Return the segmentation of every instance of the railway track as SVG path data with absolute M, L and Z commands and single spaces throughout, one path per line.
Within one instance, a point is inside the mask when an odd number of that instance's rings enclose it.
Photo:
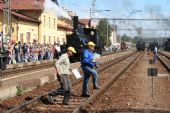
M 157 56 L 160 61 L 166 68 L 170 73 L 170 55 L 166 52 L 159 51 L 158 54 L 158 56 Z
M 28 108 L 26 107 L 31 106 L 38 102 L 39 104 L 38 100 L 43 96 L 48 94 L 50 92 L 46 93 L 33 99 L 34 100 L 24 102 L 18 106 L 13 108 L 13 109 L 8 110 L 10 111 L 6 111 L 6 113 L 12 113 L 14 112 L 19 113 L 17 112 L 21 110 L 18 109 L 23 108 Z M 98 70 L 100 73 L 105 70 L 109 67 L 113 65 L 114 65 L 118 64 L 121 60 L 125 59 L 130 56 L 129 54 L 127 55 L 122 56 L 124 57 L 117 58 L 117 59 L 112 61 L 112 62 L 108 60 L 108 61 L 101 65 L 102 68 L 99 70 Z M 75 80 L 77 81 L 73 81 L 73 86 L 80 86 L 81 80 Z M 80 87 L 76 87 L 79 88 L 80 90 Z M 63 97 L 58 97 L 61 98 Z M 80 85 L 77 85 L 78 84 Z
M 31 76 L 29 75 L 30 71 L 28 72 L 24 72 L 27 74 L 24 74 L 24 79 L 27 79 L 27 81 L 23 81 L 23 83 L 22 83 L 22 78 L 21 79 L 18 77 L 18 79 L 13 79 L 13 76 L 8 78 L 12 78 L 12 79 L 8 81 L 4 83 L 2 81 L 2 85 L 9 84 L 11 84 L 11 81 L 17 81 L 16 82 L 18 85 L 18 83 L 25 88 L 25 87 L 27 88 L 24 83 L 29 84 L 33 87 L 34 88 L 30 90 L 25 92 L 25 91 L 23 92 L 21 96 L 17 96 L 7 99 L 1 101 L 0 106 L 0 110 L 4 110 L 5 111 L 10 109 L 14 107 L 24 103 L 28 101 L 27 98 L 32 98 L 32 99 L 37 97 L 38 95 L 42 95 L 55 88 L 59 86 L 56 85 L 58 85 L 54 77 L 53 81 L 50 77 L 51 80 L 42 86 L 43 85 L 39 85 L 41 84 L 36 85 L 37 83 L 36 77 L 42 76 L 41 75 L 41 73 L 43 74 L 40 70 L 40 73 L 39 74 L 36 70 L 35 72 L 36 76 L 34 77 L 34 72 L 30 72 L 33 74 Z M 119 61 L 119 60 L 127 55 L 128 55 L 135 51 L 126 51 L 128 52 L 123 52 L 113 55 L 104 56 L 96 60 L 99 62 L 103 62 L 104 63 L 100 66 L 102 67 L 99 71 L 105 68 L 104 67 L 108 68 L 107 67 L 108 64 L 109 66 L 109 63 L 115 63 Z M 73 84 L 77 84 L 75 83 L 82 81 L 80 80 L 75 80 L 77 79 L 73 76 L 70 76 L 71 79 Z M 78 68 L 81 66 L 79 66 L 80 64 L 78 63 L 74 63 L 76 64 L 72 64 L 72 68 Z M 49 72 L 50 75 L 49 76 L 53 76 L 54 67 L 51 68 L 46 70 L 51 70 Z M 46 76 L 48 76 L 48 71 L 47 72 L 45 71 Z M 28 78 L 33 77 L 36 79 L 30 79 Z M 21 82 L 17 82 L 20 79 Z M 20 75 L 15 75 L 16 77 Z M 32 83 L 34 86 L 31 85 Z M 14 84 L 12 85 L 15 85 L 15 82 Z
M 7 65 L 7 67 L 6 65 L 7 69 L 3 70 L 0 72 L 0 76 L 1 78 L 5 78 L 17 75 L 17 74 L 21 74 L 32 71 L 45 69 L 54 67 L 55 60 L 45 60 L 43 61 L 32 62 L 17 64 Z M 122 52 L 127 52 L 125 51 L 119 51 L 121 52 L 112 53 L 114 52 L 109 53 L 105 53 L 101 56 L 105 56 L 114 54 Z
M 130 69 L 126 70 L 130 73 L 126 73 L 117 80 L 115 84 L 109 85 L 109 87 L 104 91 L 102 91 L 100 95 L 91 101 L 86 105 L 84 107 L 82 106 L 81 112 L 84 113 L 170 113 L 169 104 L 169 87 L 168 82 L 169 84 L 169 80 L 168 76 L 164 78 L 164 77 L 159 76 L 154 78 L 154 80 L 153 91 L 151 95 L 151 89 L 150 85 L 153 84 L 150 82 L 151 78 L 147 74 L 147 73 L 146 69 L 152 67 L 157 67 L 159 70 L 159 74 L 165 73 L 165 68 L 161 64 L 159 61 L 154 65 L 148 65 L 148 61 L 154 56 L 148 56 L 144 54 L 140 61 L 137 64 L 133 70 L 133 74 Z M 160 90 L 160 88 L 164 89 L 165 90 Z
M 117 78 L 118 80 L 120 76 L 121 78 L 121 75 L 130 73 L 132 68 L 135 66 L 136 62 L 140 59 L 143 54 L 144 53 L 137 53 L 133 55 L 124 60 L 117 65 L 117 67 L 120 67 L 118 68 L 117 68 L 115 72 L 109 72 L 109 74 L 112 74 L 112 77 L 105 83 L 101 89 L 97 91 L 93 96 L 86 101 L 76 109 L 75 109 L 73 113 L 91 113 L 98 112 L 98 110 L 87 111 L 89 110 L 87 109 L 89 109 L 91 105 L 95 106 L 95 102 L 99 100 L 98 99 L 102 96 L 103 96 L 103 95 L 110 86 L 112 86 L 113 83 L 117 81 Z M 114 66 L 111 68 L 115 68 Z M 109 112 L 109 111 L 110 110 L 106 111 Z M 92 108 L 93 110 L 93 107 Z
M 41 112 L 48 113 L 56 112 L 58 113 L 73 112 L 79 111 L 82 106 L 80 105 L 86 105 L 84 104 L 90 101 L 88 100 L 93 100 L 94 98 L 95 97 L 110 84 L 110 83 L 112 79 L 112 82 L 122 73 L 137 59 L 138 56 L 139 58 L 139 53 L 136 53 L 135 56 L 131 54 L 132 55 L 125 56 L 113 62 L 108 62 L 104 64 L 103 63 L 102 69 L 99 70 L 100 74 L 99 79 L 100 86 L 102 86 L 102 88 L 101 89 L 97 91 L 93 91 L 92 87 L 89 88 L 91 93 L 93 94 L 89 99 L 80 97 L 81 89 L 81 80 L 79 81 L 73 82 L 73 90 L 75 94 L 75 95 L 71 97 L 70 104 L 69 106 L 65 106 L 61 105 L 61 101 L 63 97 L 64 96 L 58 96 L 54 98 L 55 100 L 55 105 L 46 105 L 40 102 L 39 100 L 41 97 L 46 95 L 50 93 L 49 92 L 34 99 L 30 101 L 28 101 L 10 110 L 5 112 L 6 113 L 21 113 L 19 112 L 26 113 L 30 112 L 33 113 L 37 113 Z M 112 74 L 115 73 L 114 76 L 110 77 L 111 73 Z M 115 75 L 116 73 L 117 75 L 117 76 Z M 125 68 L 120 68 L 123 67 Z

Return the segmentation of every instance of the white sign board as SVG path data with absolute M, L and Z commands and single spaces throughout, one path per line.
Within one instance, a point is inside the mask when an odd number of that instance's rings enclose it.
M 79 69 L 75 69 L 71 70 L 73 74 L 74 74 L 77 79 L 80 79 L 82 77 L 79 71 L 77 70 Z

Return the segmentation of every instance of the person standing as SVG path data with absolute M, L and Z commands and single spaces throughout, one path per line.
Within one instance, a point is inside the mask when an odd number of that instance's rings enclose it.
M 60 54 L 61 52 L 60 43 L 58 43 L 54 45 L 55 49 L 55 58 L 58 59 L 59 59 Z
M 68 48 L 66 53 L 62 55 L 61 56 L 57 61 L 55 65 L 57 72 L 58 76 L 59 75 L 61 79 L 61 82 L 60 80 L 58 81 L 62 83 L 62 87 L 64 88 L 64 98 L 62 104 L 67 105 L 68 105 L 69 99 L 71 95 L 71 86 L 72 88 L 70 77 L 69 79 L 70 65 L 69 56 L 72 56 L 74 52 L 75 53 L 76 53 L 75 49 L 72 47 L 70 47 Z
M 95 45 L 94 43 L 90 41 L 89 43 L 88 41 L 87 48 L 83 50 L 81 64 L 82 69 L 84 73 L 84 77 L 82 89 L 82 97 L 90 97 L 90 95 L 86 92 L 88 92 L 87 90 L 88 82 L 90 78 L 90 75 L 92 75 L 93 83 L 93 89 L 99 89 L 98 85 L 97 84 L 97 79 L 98 75 L 96 69 L 95 71 L 94 67 L 99 68 L 99 67 L 96 63 L 95 61 L 94 63 L 94 57 L 93 53 Z
M 158 50 L 156 46 L 155 47 L 153 52 L 154 56 L 154 62 L 155 64 L 157 60 L 157 56 Z
M 15 58 L 17 62 L 17 63 L 21 63 L 20 56 L 20 48 L 17 42 L 14 46 Z

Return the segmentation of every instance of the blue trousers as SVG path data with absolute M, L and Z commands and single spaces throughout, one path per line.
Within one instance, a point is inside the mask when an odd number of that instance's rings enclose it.
M 19 54 L 15 54 L 15 58 L 17 62 L 17 63 L 21 63 L 21 55 Z
M 97 76 L 97 71 L 87 66 L 82 66 L 82 69 L 84 73 L 84 77 L 82 89 L 82 94 L 87 94 L 88 90 L 87 92 L 88 82 L 90 78 L 90 75 L 92 75 L 93 85 L 93 87 L 97 87 L 97 80 L 98 74 Z

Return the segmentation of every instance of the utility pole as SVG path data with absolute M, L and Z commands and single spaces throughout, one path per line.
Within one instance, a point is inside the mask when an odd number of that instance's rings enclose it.
M 90 0 L 92 1 L 91 4 L 92 2 L 90 9 L 90 23 L 89 27 L 91 27 L 92 21 L 92 17 L 94 17 L 94 11 L 96 3 L 96 0 Z
M 107 40 L 106 44 L 108 44 L 108 37 L 109 39 L 108 35 L 109 33 L 108 32 L 109 30 L 108 25 L 109 27 L 108 23 L 109 24 L 107 19 Z
M 11 20 L 11 5 L 10 1 L 12 0 L 3 0 L 4 4 L 3 11 L 3 33 L 2 42 L 5 43 L 7 43 L 8 39 L 9 41 L 11 36 L 12 31 L 12 27 L 11 23 L 12 25 Z M 4 44 L 3 45 L 3 50 L 4 48 Z
M 164 42 L 166 40 L 167 28 L 165 26 L 165 35 Z
M 11 36 L 12 31 L 11 27 L 12 29 L 11 25 L 12 27 L 11 22 L 11 12 L 10 5 L 11 7 L 10 0 L 3 0 L 3 17 L 2 21 L 3 19 L 2 26 L 2 35 L 1 33 L 2 37 L 2 42 L 0 54 L 0 65 L 1 73 L 3 69 L 4 71 L 6 63 L 5 62 L 6 60 L 5 59 L 7 58 L 6 53 L 6 49 L 7 49 L 4 45 L 8 46 L 7 45 L 7 43 Z

